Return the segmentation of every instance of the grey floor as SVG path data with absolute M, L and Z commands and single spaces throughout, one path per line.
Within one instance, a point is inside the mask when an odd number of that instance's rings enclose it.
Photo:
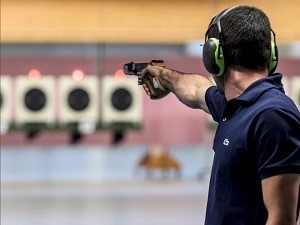
M 78 225 L 103 225 L 151 225 L 155 224 L 160 225 L 183 224 L 196 225 L 203 224 L 204 218 L 206 195 L 206 183 L 196 182 L 145 182 L 98 183 L 54 184 L 32 184 L 15 187 L 11 185 L 4 185 L 2 192 L 2 201 L 1 224 L 4 225 L 37 225 L 41 224 L 46 225 L 65 225 L 69 224 Z
M 208 179 L 212 155 L 211 150 L 201 146 L 180 147 L 171 149 L 171 153 L 181 165 L 181 177 L 176 177 L 171 173 L 163 176 L 158 170 L 151 179 L 146 179 L 143 171 L 137 171 L 136 166 L 138 161 L 145 154 L 145 148 L 141 146 L 116 147 L 118 148 L 75 146 L 77 147 L 63 147 L 47 148 L 43 147 L 9 148 L 1 147 L 1 225 L 134 225 L 181 225 L 185 224 L 194 225 L 201 225 L 204 221 L 206 200 L 208 187 Z

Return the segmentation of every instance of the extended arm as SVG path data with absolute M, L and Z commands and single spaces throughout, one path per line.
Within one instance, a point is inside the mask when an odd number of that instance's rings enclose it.
M 298 204 L 300 181 L 300 174 L 284 174 L 270 177 L 262 180 L 263 199 L 266 207 L 268 211 L 268 219 L 266 225 L 296 225 L 297 204 Z
M 205 91 L 214 84 L 211 81 L 205 77 L 201 75 L 195 74 L 184 74 L 180 72 L 166 68 L 159 67 L 155 66 L 148 65 L 142 72 L 141 77 L 143 78 L 148 72 L 154 77 L 158 77 L 159 80 L 162 86 L 174 93 L 181 102 L 188 106 L 192 108 L 198 108 L 202 109 L 206 112 L 209 113 L 208 109 L 205 102 Z M 148 95 L 150 95 L 149 89 L 146 84 L 143 84 L 143 87 Z

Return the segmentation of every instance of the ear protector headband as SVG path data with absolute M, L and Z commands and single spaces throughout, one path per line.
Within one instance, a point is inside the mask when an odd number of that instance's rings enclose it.
M 225 71 L 225 64 L 223 52 L 222 47 L 222 39 L 223 37 L 221 23 L 221 18 L 225 16 L 229 12 L 239 6 L 233 6 L 223 11 L 212 19 L 207 30 L 205 34 L 205 42 L 203 46 L 203 59 L 204 65 L 208 72 L 214 75 L 218 76 L 222 76 Z M 271 32 L 273 35 L 274 42 L 271 40 L 271 55 L 269 65 L 269 73 L 273 73 L 277 67 L 278 57 L 278 53 L 274 31 L 271 28 Z M 214 25 L 217 25 L 219 35 L 219 39 L 215 38 L 208 38 L 208 34 L 210 30 Z

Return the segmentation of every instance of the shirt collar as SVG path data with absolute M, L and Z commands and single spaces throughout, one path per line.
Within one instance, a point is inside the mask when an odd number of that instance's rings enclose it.
M 255 101 L 258 97 L 266 91 L 266 90 L 275 88 L 284 93 L 282 82 L 281 84 L 282 74 L 278 73 L 274 73 L 267 77 L 259 80 L 250 85 L 241 95 L 234 99 L 236 100 L 246 102 L 251 102 Z

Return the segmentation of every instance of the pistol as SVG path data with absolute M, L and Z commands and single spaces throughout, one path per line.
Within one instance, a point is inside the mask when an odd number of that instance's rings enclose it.
M 129 75 L 139 76 L 138 77 L 138 85 L 140 85 L 142 84 L 142 80 L 140 76 L 143 69 L 149 65 L 149 64 L 151 65 L 165 67 L 164 61 L 162 60 L 151 60 L 151 62 L 149 63 L 136 63 L 132 62 L 125 64 L 124 63 L 123 70 L 124 74 Z
M 164 97 L 170 93 L 170 91 L 161 85 L 161 83 L 158 77 L 153 77 L 149 74 L 146 74 L 143 81 L 140 76 L 143 69 L 149 65 L 164 67 L 166 67 L 163 60 L 153 60 L 149 63 L 136 63 L 132 62 L 130 63 L 124 64 L 123 68 L 124 74 L 129 75 L 133 75 L 138 76 L 138 85 L 145 83 L 148 87 L 150 91 L 150 98 L 153 99 L 159 99 Z

